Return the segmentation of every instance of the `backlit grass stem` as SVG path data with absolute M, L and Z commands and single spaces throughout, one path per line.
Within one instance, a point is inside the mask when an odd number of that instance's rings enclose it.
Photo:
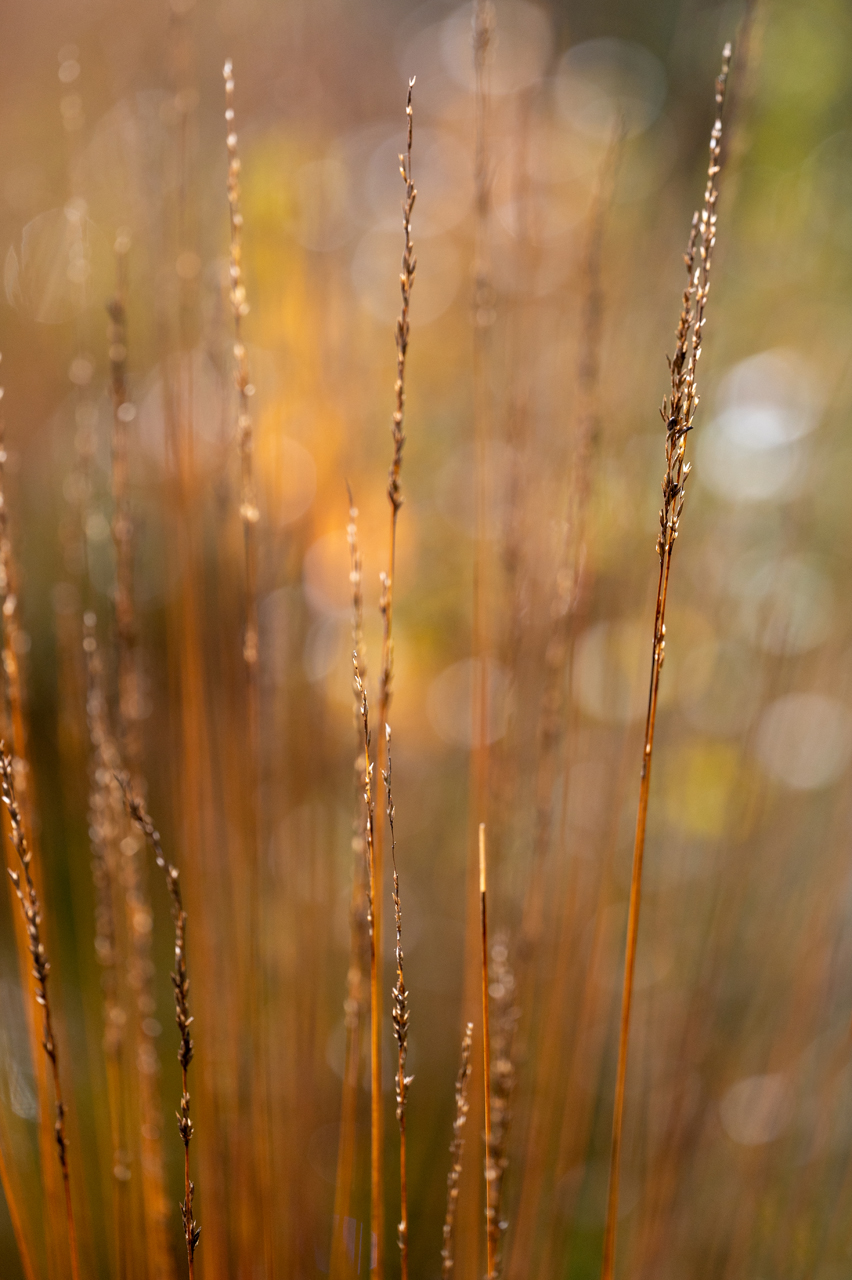
M 687 435 L 692 428 L 697 405 L 696 370 L 700 355 L 712 256 L 715 243 L 723 105 L 731 55 L 730 45 L 724 46 L 722 68 L 716 83 L 716 116 L 711 135 L 707 182 L 702 209 L 694 215 L 685 259 L 688 281 L 682 300 L 682 309 L 677 329 L 675 351 L 670 360 L 671 388 L 661 410 L 666 429 L 665 448 L 666 467 L 662 484 L 663 494 L 657 550 L 660 561 L 654 628 L 649 696 L 646 718 L 629 905 L 612 1133 L 611 1158 L 602 1273 L 602 1280 L 612 1280 L 614 1273 L 619 1191 L 619 1174 L 628 1048 L 641 897 L 641 884 L 659 681 L 665 653 L 665 616 L 671 561 L 685 498 L 685 485 L 691 465 L 685 459 Z

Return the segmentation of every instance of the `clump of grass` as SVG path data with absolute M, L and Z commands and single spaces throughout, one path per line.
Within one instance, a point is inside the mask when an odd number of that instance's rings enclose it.
M 186 959 L 186 936 L 187 916 L 183 903 L 178 869 L 165 858 L 159 834 L 142 800 L 133 794 L 128 777 L 120 774 L 119 779 L 128 813 L 151 844 L 157 866 L 164 872 L 171 903 L 175 932 L 175 969 L 171 976 L 174 992 L 175 1018 L 180 1038 L 178 1058 L 181 1068 L 182 1087 L 178 1125 L 179 1132 L 184 1145 L 184 1199 L 181 1210 L 190 1280 L 194 1278 L 194 1255 L 201 1234 L 193 1217 L 194 1185 L 190 1177 L 190 1144 L 194 1129 L 190 1113 L 191 1101 L 188 1085 L 188 1070 L 193 1057 L 194 1046 L 190 1031 L 193 1020 L 188 1005 L 189 983 Z
M 691 465 L 685 459 L 687 435 L 691 431 L 698 402 L 696 375 L 702 340 L 716 231 L 723 109 L 732 49 L 727 43 L 715 89 L 716 115 L 710 138 L 708 175 L 702 208 L 694 214 L 685 259 L 688 282 L 683 294 L 674 355 L 669 360 L 671 383 L 669 396 L 663 401 L 661 415 L 665 425 L 665 471 L 662 483 L 663 496 L 657 550 L 660 563 L 654 626 L 649 698 L 646 718 L 629 905 L 612 1136 L 610 1175 L 601 1280 L 613 1280 L 619 1195 L 619 1172 L 630 1021 L 641 898 L 641 883 L 659 682 L 665 654 L 665 615 L 672 556 L 685 499 L 685 487 Z
M 41 932 L 42 908 L 32 874 L 32 859 L 16 794 L 12 757 L 7 754 L 5 742 L 0 740 L 0 786 L 11 824 L 11 840 L 21 866 L 21 873 L 10 868 L 8 872 L 23 912 L 35 984 L 35 999 L 42 1012 L 42 1043 L 52 1074 L 56 1117 L 54 1131 L 63 1185 L 72 1280 L 80 1280 L 76 1226 L 72 1203 L 68 1161 L 68 1144 L 65 1125 L 66 1110 L 64 1104 L 59 1070 L 58 1053 L 47 986 L 50 968 Z

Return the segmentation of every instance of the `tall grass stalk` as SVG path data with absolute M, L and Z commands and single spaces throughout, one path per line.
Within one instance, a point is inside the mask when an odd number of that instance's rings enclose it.
M 25 713 L 24 678 L 19 657 L 25 649 L 19 614 L 19 572 L 10 533 L 6 492 L 6 470 L 7 456 L 4 414 L 0 403 L 0 615 L 2 619 L 3 733 L 11 748 L 14 761 L 16 796 L 29 849 L 35 853 L 32 874 L 38 891 L 40 872 L 37 841 L 32 822 L 32 798 Z M 42 1042 L 32 1004 L 25 999 L 25 1010 L 30 1050 L 38 1097 L 40 1119 L 38 1129 L 41 1175 L 47 1209 L 45 1234 L 51 1265 L 58 1266 L 65 1250 L 61 1228 L 64 1194 L 61 1172 L 53 1158 L 54 1135 L 50 1121 L 51 1104 L 48 1060 L 42 1052 Z M 15 942 L 22 984 L 34 1003 L 37 999 L 37 984 L 29 959 L 29 940 L 24 916 L 15 912 Z M 3 825 L 9 844 L 14 842 L 8 808 L 3 808 Z M 0 386 L 0 402 L 5 395 Z
M 405 189 L 402 207 L 404 240 L 400 274 L 401 307 L 395 328 L 397 374 L 394 390 L 395 403 L 392 419 L 393 452 L 387 487 L 390 511 L 388 569 L 381 576 L 380 608 L 383 624 L 378 707 L 380 724 L 387 724 L 392 691 L 393 671 L 393 617 L 395 582 L 397 525 L 402 501 L 400 479 L 405 437 L 406 369 L 410 330 L 409 311 L 416 266 L 411 227 L 411 219 L 417 193 L 412 174 L 413 116 L 413 89 L 415 80 L 409 81 L 406 105 L 407 135 L 405 154 L 400 154 L 400 172 Z M 375 1029 L 371 1042 L 374 1059 L 371 1067 L 374 1095 L 371 1142 L 371 1230 L 377 1251 L 375 1271 L 379 1280 L 383 1275 L 384 1183 L 382 1164 L 383 1142 L 383 1117 L 381 1103 L 381 1063 L 380 1056 L 382 1009 L 381 976 L 376 967 L 374 991 L 371 984 L 371 1018 Z M 381 958 L 384 823 L 379 822 L 374 829 L 375 894 L 372 899 L 373 937 L 376 952 Z M 380 733 L 377 748 L 377 769 L 383 773 L 385 760 L 385 741 Z
M 32 874 L 32 854 L 26 837 L 22 815 L 16 797 L 13 762 L 4 741 L 0 741 L 0 786 L 11 824 L 11 839 L 21 867 L 21 873 L 12 869 L 8 872 L 24 916 L 35 985 L 35 999 L 42 1012 L 43 1049 L 50 1064 L 54 1092 L 55 1116 L 54 1134 L 62 1178 L 72 1280 L 80 1280 L 76 1225 L 72 1203 L 68 1161 L 68 1145 L 65 1124 L 66 1109 L 63 1100 L 56 1043 L 47 985 L 50 968 L 41 934 L 42 908 Z
M 657 550 L 660 562 L 654 626 L 649 696 L 646 717 L 629 905 L 612 1133 L 609 1182 L 602 1271 L 602 1280 L 612 1280 L 614 1274 L 619 1192 L 619 1176 L 627 1061 L 641 895 L 642 873 L 659 683 L 665 652 L 665 616 L 672 555 L 679 528 L 690 465 L 685 458 L 687 435 L 691 431 L 698 402 L 696 375 L 701 348 L 716 231 L 723 107 L 732 49 L 729 44 L 724 47 L 721 71 L 715 85 L 716 116 L 710 138 L 708 176 L 702 208 L 694 214 L 685 260 L 688 282 L 684 291 L 674 353 L 669 362 L 671 379 L 670 392 L 660 411 L 666 428 L 665 451 L 666 465 L 662 486 L 663 494 Z
M 365 827 L 368 871 L 368 885 L 367 898 L 370 962 L 371 1030 L 371 1232 L 382 1217 L 375 1214 L 375 1198 L 382 1190 L 381 1167 L 381 1150 L 376 1147 L 377 1138 L 381 1135 L 380 1115 L 382 1102 L 380 1065 L 381 1061 L 380 1020 L 377 1014 L 377 1000 L 379 991 L 377 942 L 375 924 L 375 904 L 379 889 L 377 874 L 375 831 L 375 809 L 372 785 L 373 766 L 370 757 L 371 736 L 370 732 L 368 698 L 358 663 L 358 655 L 356 651 L 353 655 L 353 669 L 356 694 L 359 699 L 364 766 Z M 381 1256 L 378 1239 L 374 1234 L 370 1243 L 371 1255 L 375 1249 L 376 1266 L 370 1270 L 377 1270 Z
M 401 1207 L 398 1228 L 398 1243 L 400 1251 L 401 1280 L 408 1280 L 408 1211 L 406 1161 L 406 1108 L 408 1089 L 413 1078 L 405 1075 L 409 1020 L 408 991 L 405 984 L 402 939 L 402 916 L 396 855 L 394 822 L 395 811 L 392 793 L 391 728 L 386 724 L 387 767 L 383 775 L 386 791 L 386 809 L 389 825 L 393 874 L 393 899 L 396 934 L 396 982 L 393 992 L 393 1005 L 392 1018 L 398 1053 L 396 1080 L 396 1115 L 399 1127 L 400 1147 L 400 1191 Z
M 180 1038 L 178 1054 L 182 1085 L 178 1127 L 184 1147 L 184 1202 L 180 1205 L 186 1246 L 189 1280 L 194 1280 L 194 1256 L 200 1233 L 193 1215 L 194 1185 L 190 1177 L 190 1144 L 193 1133 L 191 1114 L 191 1099 L 188 1087 L 188 1070 L 195 1050 L 190 1030 L 193 1019 L 189 1012 L 188 1000 L 189 984 L 186 959 L 186 936 L 187 916 L 183 903 L 178 868 L 166 861 L 159 834 L 142 800 L 134 795 L 126 775 L 119 775 L 119 780 L 129 814 L 151 844 L 157 865 L 164 873 L 170 898 L 175 931 L 175 969 L 171 976 L 174 992 L 175 1018 Z
M 95 949 L 101 969 L 104 1031 L 103 1044 L 107 1082 L 111 1143 L 111 1185 L 117 1269 L 120 1280 L 128 1276 L 131 1264 L 130 1214 L 131 1210 L 127 1094 L 125 1089 L 126 1053 L 126 1016 L 122 1007 L 120 979 L 120 946 L 116 902 L 118 895 L 117 877 L 118 847 L 124 813 L 120 788 L 114 776 L 120 765 L 120 756 L 109 729 L 103 661 L 97 641 L 95 613 L 85 612 L 83 646 L 86 666 L 86 708 L 90 745 L 89 833 L 95 905 Z M 152 1253 L 158 1248 L 156 1240 L 151 1241 Z
M 113 417 L 111 439 L 112 538 L 115 555 L 114 625 L 118 691 L 116 707 L 117 756 L 129 772 L 135 789 L 141 788 L 141 756 L 138 626 L 135 593 L 136 537 L 130 498 L 129 432 L 136 415 L 127 382 L 128 341 L 127 320 L 128 260 L 131 245 L 129 233 L 121 230 L 115 239 L 116 291 L 108 306 L 108 351 Z M 135 1004 L 136 1068 L 140 1114 L 142 1203 L 151 1257 L 157 1274 L 168 1280 L 175 1275 L 168 1235 L 168 1207 L 161 1137 L 162 1107 L 159 1085 L 159 1056 L 156 1037 L 150 1034 L 151 1021 L 156 1010 L 150 904 L 137 836 L 131 833 L 122 862 L 125 895 L 128 983 Z M 93 629 L 87 629 L 83 645 L 96 644 Z M 119 802 L 118 823 L 128 821 Z M 98 747 L 92 741 L 97 766 Z
M 355 1154 L 355 1142 L 364 1003 L 364 986 L 362 960 L 364 949 L 364 869 L 366 845 L 364 778 L 364 759 L 360 744 L 361 699 L 357 682 L 353 679 L 354 707 L 359 743 L 355 758 L 356 808 L 353 824 L 352 849 L 353 853 L 352 888 L 349 911 L 350 947 L 346 997 L 344 1001 L 344 1022 L 346 1034 L 339 1137 L 335 1182 L 334 1225 L 329 1273 L 333 1280 L 339 1280 L 344 1264 L 345 1247 L 344 1224 L 351 1203 Z M 363 641 L 363 600 L 362 589 L 363 565 L 358 539 L 358 511 L 350 487 L 347 538 L 350 560 L 351 614 L 351 640 L 360 679 L 367 675 Z
M 447 1201 L 442 1235 L 443 1243 L 441 1252 L 443 1280 L 450 1280 L 454 1267 L 454 1245 L 455 1221 L 464 1150 L 464 1130 L 469 1110 L 468 1087 L 472 1069 L 473 1022 L 467 1022 L 462 1040 L 461 1061 L 455 1088 L 455 1114 L 453 1124 L 453 1136 L 450 1147 L 450 1168 L 447 1178 Z
M 254 434 L 250 403 L 254 393 L 241 323 L 249 312 L 243 272 L 243 216 L 241 206 L 241 168 L 235 124 L 233 64 L 229 58 L 224 65 L 226 145 L 228 159 L 227 192 L 229 215 L 229 295 L 234 327 L 234 380 L 238 397 L 237 433 L 240 461 L 240 515 L 243 531 L 244 557 L 244 633 L 242 650 L 246 679 L 248 803 L 248 829 L 247 926 L 249 961 L 243 977 L 252 1050 L 250 1057 L 254 1159 L 252 1164 L 257 1202 L 262 1205 L 262 1233 L 265 1268 L 271 1268 L 272 1242 L 268 1188 L 271 1182 L 268 1117 L 269 1095 L 266 1046 L 261 1015 L 263 984 L 259 838 L 260 714 L 259 698 L 258 569 L 258 525 L 260 517 L 254 469 Z

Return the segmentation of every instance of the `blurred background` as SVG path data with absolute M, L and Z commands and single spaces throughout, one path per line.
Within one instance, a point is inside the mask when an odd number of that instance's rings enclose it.
M 414 74 L 415 275 L 395 589 L 394 792 L 407 984 L 410 990 L 409 1201 L 412 1276 L 438 1277 L 461 1029 L 477 1015 L 471 871 L 476 820 L 488 818 L 495 1034 L 513 1080 L 501 1202 L 504 1276 L 595 1277 L 601 1259 L 626 912 L 652 631 L 664 431 L 658 415 L 685 280 L 681 254 L 704 187 L 715 78 L 725 40 L 735 40 L 714 266 L 688 493 L 673 570 L 649 821 L 622 1166 L 619 1268 L 624 1276 L 840 1279 L 852 1267 L 852 784 L 852 513 L 852 266 L 852 12 L 839 0 L 708 3 L 701 0 L 497 1 L 486 79 L 487 212 L 479 221 L 488 315 L 473 323 L 475 109 L 470 4 L 264 0 L 40 0 L 6 8 L 0 60 L 0 312 L 8 533 L 17 568 L 5 645 L 20 664 L 27 739 L 13 742 L 38 844 L 84 1275 L 147 1279 L 183 1274 L 179 1084 L 170 982 L 173 940 L 164 885 L 128 832 L 113 833 L 122 917 L 113 1022 L 122 1031 L 127 1133 L 114 1140 L 89 833 L 96 778 L 87 724 L 83 613 L 94 612 L 110 710 L 117 715 L 113 425 L 107 303 L 116 292 L 116 237 L 126 269 L 129 486 L 137 626 L 136 775 L 186 887 L 193 1014 L 194 1169 L 201 1277 L 358 1275 L 369 1271 L 369 1094 L 356 720 L 352 691 L 348 481 L 359 513 L 368 696 L 377 699 L 400 266 L 406 86 Z M 49 1134 L 21 989 L 12 897 L 0 903 L 0 1141 L 7 1206 L 0 1209 L 0 1274 L 65 1280 L 68 1265 Z M 259 737 L 251 746 L 243 662 L 244 568 L 230 305 L 223 64 L 234 59 L 258 511 Z M 456 1247 L 459 1272 L 484 1269 L 481 1085 L 472 1088 Z M 386 1273 L 396 1274 L 397 1157 L 390 994 L 394 979 L 389 867 L 385 871 Z M 341 1099 L 354 1026 L 358 1044 L 344 1258 L 331 1258 L 340 1208 Z M 489 697 L 484 735 L 470 708 L 481 660 Z M 114 1205 L 121 1203 L 133 1249 L 123 1263 Z M 474 562 L 480 563 L 480 635 L 473 634 Z M 478 527 L 474 493 L 481 473 L 488 501 Z

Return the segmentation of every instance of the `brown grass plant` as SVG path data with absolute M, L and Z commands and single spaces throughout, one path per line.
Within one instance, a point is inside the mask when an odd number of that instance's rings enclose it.
M 252 1044 L 251 1064 L 254 1130 L 252 1172 L 258 1201 L 263 1203 L 263 1243 L 265 1267 L 271 1267 L 270 1208 L 266 1191 L 271 1181 L 267 1122 L 269 1090 L 266 1074 L 267 1053 L 260 1009 L 263 993 L 260 941 L 262 933 L 259 858 L 260 813 L 259 805 L 260 741 L 258 595 L 258 526 L 260 518 L 254 464 L 255 441 L 251 405 L 255 389 L 252 383 L 243 331 L 243 321 L 249 312 L 243 269 L 243 215 L 241 207 L 241 167 L 235 123 L 233 62 L 229 58 L 224 65 L 226 144 L 228 164 L 226 185 L 229 213 L 229 299 L 233 320 L 233 352 L 234 382 L 238 396 L 237 429 L 240 463 L 240 516 L 243 532 L 244 560 L 244 633 L 242 651 L 246 677 L 248 807 L 247 834 L 249 874 L 247 878 L 248 912 L 247 932 L 250 955 L 243 977 Z
M 368 949 L 367 926 L 364 908 L 364 871 L 366 848 L 364 754 L 360 747 L 361 725 L 361 700 L 358 682 L 353 678 L 354 710 L 359 743 L 354 762 L 356 800 L 352 839 L 353 864 L 349 916 L 350 940 L 346 995 L 344 1001 L 345 1044 L 340 1129 L 335 1179 L 334 1224 L 329 1272 L 332 1280 L 337 1280 L 343 1270 L 346 1245 L 344 1227 L 352 1197 L 358 1093 L 366 988 L 362 963 L 364 952 Z M 356 669 L 360 680 L 367 675 L 363 636 L 363 564 L 358 538 L 358 511 L 351 490 L 347 485 L 349 504 L 347 538 L 350 561 L 351 637 Z
M 400 274 L 401 305 L 395 328 L 397 374 L 394 389 L 395 404 L 392 419 L 393 454 L 388 476 L 387 492 L 390 510 L 388 568 L 381 576 L 380 610 L 383 624 L 379 684 L 378 712 L 380 724 L 387 724 L 393 684 L 393 619 L 398 515 L 403 502 L 400 480 L 405 439 L 406 368 L 410 331 L 410 303 L 416 268 L 411 226 L 411 219 L 417 194 L 412 171 L 413 121 L 413 89 L 415 80 L 409 81 L 406 103 L 407 138 L 405 152 L 399 155 L 400 172 L 405 188 L 403 203 L 403 250 Z M 371 1144 L 371 1230 L 377 1251 L 375 1272 L 379 1280 L 383 1273 L 383 1116 L 380 1104 L 374 1111 Z M 378 822 L 374 831 L 375 884 L 377 891 L 372 900 L 372 927 L 376 951 L 381 957 L 384 823 Z M 371 998 L 371 1017 L 375 1023 L 374 1052 L 380 1055 L 382 1007 L 380 972 L 376 969 L 376 989 Z M 385 743 L 380 733 L 377 748 L 377 769 L 382 773 L 385 760 Z M 381 1057 L 373 1065 L 374 1085 L 381 1095 Z
M 137 411 L 129 395 L 127 368 L 128 358 L 127 304 L 130 233 L 121 229 L 115 239 L 116 290 L 107 307 L 109 321 L 107 336 L 112 406 L 111 458 L 112 538 L 115 555 L 114 638 L 117 674 L 116 733 L 111 752 L 129 772 L 134 789 L 142 790 L 142 740 L 140 730 L 139 630 L 135 586 L 136 539 L 130 492 L 129 433 Z M 120 863 L 125 895 L 128 983 L 135 1006 L 134 1030 L 137 1042 L 133 1059 L 137 1072 L 140 1117 L 142 1200 L 151 1257 L 157 1272 L 167 1280 L 175 1274 L 168 1237 L 168 1205 L 161 1137 L 162 1107 L 159 1084 L 159 1056 L 156 1037 L 150 1033 L 156 1008 L 154 963 L 152 957 L 151 907 L 137 834 L 133 830 L 118 832 L 127 839 Z M 98 748 L 92 740 L 95 770 L 105 767 L 115 770 L 119 763 L 104 766 L 97 753 L 108 750 L 106 738 Z M 97 645 L 93 628 L 85 628 L 84 645 Z M 117 822 L 126 827 L 128 820 L 123 805 L 119 801 Z M 107 732 L 107 708 L 103 708 L 104 726 L 100 736 Z
M 455 1112 L 453 1124 L 453 1136 L 450 1146 L 450 1169 L 447 1176 L 447 1200 L 442 1235 L 443 1242 L 441 1252 L 443 1280 L 450 1280 L 454 1267 L 454 1242 L 455 1222 L 465 1142 L 464 1133 L 469 1108 L 468 1089 L 472 1068 L 472 1057 L 473 1023 L 468 1022 L 465 1027 L 461 1050 L 461 1063 L 455 1084 Z
M 369 710 L 367 693 L 358 664 L 357 652 L 352 654 L 355 691 L 359 700 L 364 768 L 365 829 L 368 879 L 367 892 L 367 909 L 370 961 L 370 998 L 371 1019 L 370 1026 L 371 1072 L 371 1230 L 381 1222 L 381 1209 L 377 1205 L 377 1198 L 382 1194 L 383 1182 L 380 1173 L 382 1149 L 376 1144 L 381 1131 L 380 1115 L 382 1105 L 380 1019 L 378 1015 L 378 961 L 375 919 L 375 905 L 379 891 L 375 850 L 375 807 L 372 784 L 373 765 L 370 759 L 371 735 L 369 724 Z M 374 1235 L 369 1247 L 376 1250 L 376 1266 L 370 1270 L 377 1270 L 381 1256 L 378 1238 Z
M 72 1280 L 79 1280 L 80 1273 L 75 1219 L 72 1202 L 68 1162 L 68 1146 L 65 1123 L 66 1113 L 60 1078 L 57 1047 L 47 986 L 50 967 L 42 937 L 42 908 L 33 877 L 31 852 L 25 832 L 23 818 L 17 800 L 12 757 L 7 753 L 5 741 L 0 741 L 0 781 L 3 802 L 7 809 L 11 826 L 11 840 L 21 866 L 21 872 L 12 869 L 8 872 L 24 916 L 35 987 L 35 998 L 42 1015 L 42 1046 L 49 1062 L 53 1085 L 55 1109 L 54 1134 L 63 1184 L 68 1243 Z
M 665 652 L 665 619 L 671 562 L 685 498 L 685 487 L 690 468 L 685 456 L 688 433 L 692 430 L 698 399 L 696 375 L 700 357 L 716 230 L 723 106 L 732 50 L 728 43 L 723 51 L 722 68 L 715 87 L 716 115 L 710 138 L 708 175 L 702 208 L 694 214 L 685 260 L 688 282 L 683 294 L 674 354 L 669 361 L 671 384 L 669 396 L 662 402 L 661 415 L 666 428 L 665 449 L 666 467 L 662 483 L 663 499 L 657 548 L 660 564 L 655 613 L 649 696 L 646 718 L 629 904 L 613 1118 L 609 1184 L 601 1280 L 612 1280 L 614 1274 L 619 1192 L 619 1176 L 628 1048 L 641 897 L 642 873 L 659 683 Z
M 7 460 L 4 388 L 0 387 L 0 615 L 2 619 L 2 672 L 3 676 L 2 735 L 10 746 L 14 762 L 16 797 L 28 846 L 36 854 L 32 864 L 32 872 L 38 892 L 40 873 L 37 836 L 32 823 L 32 792 L 25 710 L 25 685 L 20 656 L 26 647 L 19 614 L 19 571 L 10 532 L 6 488 L 6 470 Z M 66 1247 L 61 1238 L 65 1196 L 61 1172 L 53 1158 L 54 1133 L 50 1121 L 51 1103 L 48 1059 L 41 1052 L 40 1032 L 28 999 L 24 1007 L 39 1104 L 39 1145 L 43 1188 L 48 1209 L 46 1227 L 48 1254 L 57 1261 Z M 15 942 L 21 978 L 34 1002 L 37 996 L 36 979 L 29 965 L 29 941 L 24 916 L 15 914 Z M 4 827 L 9 844 L 14 842 L 8 810 L 4 808 Z M 11 859 L 7 857 L 7 869 L 12 870 Z
M 245 567 L 245 628 L 243 655 L 249 674 L 256 672 L 258 657 L 257 587 L 257 541 L 256 530 L 259 519 L 253 461 L 254 439 L 250 400 L 254 392 L 242 330 L 242 322 L 249 309 L 243 277 L 242 215 L 240 181 L 241 163 L 237 148 L 238 140 L 235 128 L 233 64 L 230 59 L 224 63 L 226 140 L 228 160 L 227 187 L 230 232 L 229 255 L 230 302 L 234 324 L 234 379 L 238 395 L 238 438 L 241 470 L 240 515 L 243 527 Z
M 112 1150 L 111 1182 L 118 1275 L 124 1279 L 130 1268 L 130 1180 L 127 1099 L 123 1076 L 126 1068 L 127 1017 L 122 1006 L 121 977 L 121 945 L 116 908 L 120 856 L 119 845 L 125 818 L 121 790 L 114 774 L 122 761 L 109 729 L 103 661 L 97 641 L 95 613 L 84 614 L 84 649 L 86 668 L 86 711 L 90 742 L 89 833 L 93 885 L 95 893 L 95 949 L 101 972 L 104 1029 L 103 1046 L 106 1068 Z
M 408 1089 L 413 1078 L 405 1074 L 410 1013 L 408 995 L 404 975 L 404 960 L 402 942 L 402 916 L 396 855 L 394 820 L 395 812 L 392 791 L 391 727 L 386 724 L 387 767 L 383 774 L 386 792 L 386 809 L 389 825 L 393 874 L 393 900 L 396 935 L 395 957 L 396 961 L 396 981 L 392 995 L 392 1019 L 398 1052 L 396 1080 L 396 1115 L 399 1127 L 400 1145 L 400 1183 L 401 1205 L 398 1235 L 402 1280 L 408 1280 L 408 1207 L 406 1161 L 406 1109 Z
M 181 1092 L 180 1109 L 177 1114 L 178 1128 L 184 1147 L 184 1199 L 181 1210 L 190 1280 L 194 1278 L 194 1257 L 200 1233 L 193 1216 L 194 1185 L 190 1177 L 190 1144 L 194 1129 L 190 1113 L 191 1101 L 188 1085 L 188 1070 L 193 1057 L 194 1046 L 190 1031 L 193 1020 L 188 1005 L 189 982 L 186 959 L 186 938 L 187 916 L 183 903 L 178 869 L 165 858 L 159 834 L 142 800 L 132 792 L 127 774 L 118 775 L 128 813 L 151 845 L 157 866 L 164 872 L 170 900 L 175 932 L 175 969 L 171 976 L 174 992 L 175 1018 L 180 1038 L 178 1057 L 181 1069 Z

